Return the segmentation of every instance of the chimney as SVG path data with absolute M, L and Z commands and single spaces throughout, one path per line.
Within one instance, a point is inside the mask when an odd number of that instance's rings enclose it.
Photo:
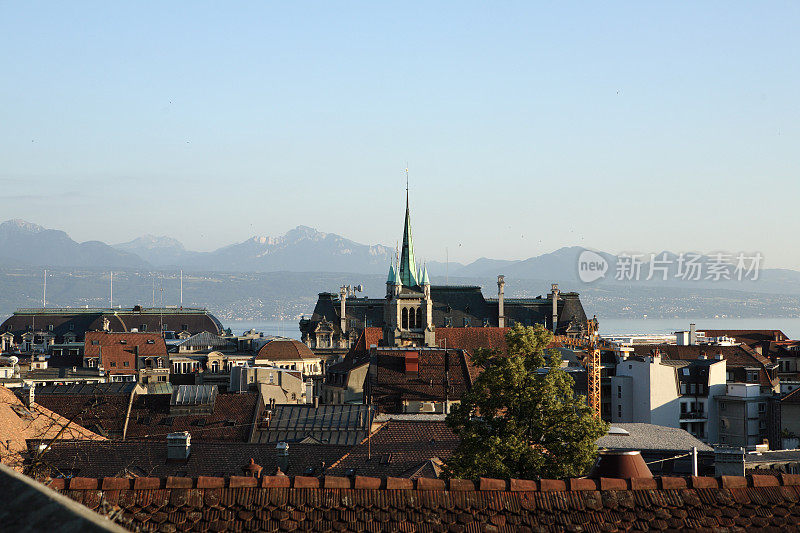
M 696 345 L 697 343 L 697 339 L 696 324 L 692 323 L 690 323 L 689 338 L 689 345 Z
M 558 308 L 557 304 L 559 297 L 560 292 L 557 284 L 551 284 L 552 310 L 552 330 L 554 334 L 556 333 L 558 321 Z
M 346 306 L 347 288 L 344 286 L 340 286 L 340 326 L 343 339 L 346 333 L 347 323 L 346 310 Z
M 190 455 L 191 447 L 190 443 L 191 439 L 191 435 L 187 430 L 182 432 L 178 432 L 167 434 L 167 457 L 168 461 L 186 461 Z
M 289 444 L 286 442 L 280 442 L 276 444 L 277 459 L 276 463 L 279 470 L 285 474 L 287 473 L 289 464 Z
M 262 468 L 260 465 L 256 464 L 253 458 L 251 457 L 248 464 L 244 465 L 242 469 L 246 477 L 258 478 L 261 476 Z
M 319 396 L 314 396 L 313 399 L 313 403 L 314 409 L 318 409 L 319 407 Z
M 31 384 L 27 389 L 27 393 L 23 400 L 24 405 L 29 409 L 33 408 L 35 405 L 35 385 Z
M 497 283 L 498 287 L 498 327 L 505 327 L 504 304 L 504 275 L 498 275 L 498 279 Z
M 631 479 L 635 477 L 640 478 L 652 478 L 653 476 L 647 465 L 642 458 L 640 451 L 632 451 L 600 450 L 597 462 L 588 477 L 593 479 L 606 478 Z

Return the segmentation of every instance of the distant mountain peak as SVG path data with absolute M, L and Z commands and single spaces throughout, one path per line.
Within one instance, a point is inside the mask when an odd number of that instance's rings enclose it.
M 164 248 L 184 250 L 184 247 L 180 241 L 171 237 L 165 236 L 157 236 L 150 234 L 146 234 L 127 242 L 115 245 L 115 247 L 123 249 L 147 249 L 145 250 Z
M 0 227 L 12 228 L 32 233 L 39 233 L 47 230 L 45 228 L 36 224 L 20 219 L 11 219 L 0 224 Z

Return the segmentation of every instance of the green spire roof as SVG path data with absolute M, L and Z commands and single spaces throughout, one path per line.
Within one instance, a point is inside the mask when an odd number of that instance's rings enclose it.
M 430 283 L 426 266 L 424 266 L 422 276 L 421 285 L 425 286 L 426 285 L 430 285 Z
M 390 263 L 390 267 L 387 280 L 387 285 L 394 285 L 396 280 L 396 276 L 394 266 Z
M 411 288 L 419 285 L 417 271 L 414 257 L 410 218 L 410 214 L 408 196 L 408 189 L 407 196 L 405 222 L 401 255 L 399 269 L 399 280 L 403 286 Z

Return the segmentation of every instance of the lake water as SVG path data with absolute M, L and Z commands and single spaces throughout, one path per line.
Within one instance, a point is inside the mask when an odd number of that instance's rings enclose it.
M 800 338 L 800 318 L 676 318 L 674 319 L 600 319 L 600 329 L 601 335 L 642 334 L 667 334 L 682 330 L 688 330 L 690 323 L 695 322 L 699 331 L 706 329 L 778 329 L 783 331 L 789 338 L 796 339 Z M 300 340 L 298 321 L 229 321 L 224 323 L 225 327 L 231 327 L 235 335 L 250 329 L 254 329 L 268 335 L 277 335 Z

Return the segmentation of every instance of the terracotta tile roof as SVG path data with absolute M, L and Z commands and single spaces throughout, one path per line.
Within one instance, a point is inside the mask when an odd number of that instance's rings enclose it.
M 118 511 L 118 521 L 130 530 L 191 531 L 255 530 L 278 531 L 488 531 L 505 532 L 528 531 L 619 531 L 642 530 L 720 531 L 797 531 L 800 527 L 800 475 L 777 476 L 663 478 L 538 480 L 439 480 L 433 479 L 403 480 L 394 478 L 292 477 L 283 476 L 214 478 L 140 478 L 135 480 L 112 478 L 77 478 L 53 481 L 51 486 L 76 501 L 98 512 Z
M 351 349 L 351 352 L 367 352 L 372 345 L 379 346 L 383 338 L 382 328 L 378 327 L 366 327 L 360 334 L 358 339 Z
M 253 393 L 243 394 L 217 394 L 213 414 L 170 415 L 170 395 L 160 394 L 136 396 L 132 406 L 127 429 L 127 438 L 138 439 L 162 439 L 167 433 L 186 430 L 191 432 L 194 440 L 235 441 L 245 442 L 249 439 L 258 395 Z M 121 438 L 127 411 L 129 396 L 124 394 L 94 395 L 84 394 L 76 395 L 44 395 L 40 399 L 43 405 L 68 418 L 73 418 L 82 425 L 111 438 Z
M 788 336 L 780 330 L 768 330 L 724 329 L 705 329 L 697 328 L 697 331 L 701 331 L 705 333 L 706 337 L 718 337 L 725 336 L 732 337 L 743 343 L 752 344 L 756 344 L 760 342 L 779 341 L 789 340 Z
M 7 465 L 17 470 L 21 470 L 23 458 L 23 454 L 27 449 L 26 440 L 47 440 L 55 438 L 64 439 L 104 440 L 103 437 L 36 403 L 30 409 L 26 408 L 13 392 L 5 387 L 0 386 L 0 446 L 2 463 Z
M 507 349 L 505 336 L 509 328 L 491 327 L 465 327 L 461 328 L 437 328 L 435 332 L 436 344 L 442 347 L 466 350 L 473 354 L 476 348 L 482 348 L 497 349 L 505 352 Z
M 166 361 L 167 355 L 166 343 L 159 333 L 114 333 L 93 331 L 85 333 L 84 352 L 84 358 L 101 356 L 101 363 L 107 373 L 112 374 L 128 374 L 135 373 L 137 369 L 137 363 L 136 359 L 137 349 L 139 357 L 163 357 Z
M 411 400 L 430 401 L 459 400 L 472 384 L 466 361 L 468 355 L 462 350 L 424 349 L 417 351 L 399 350 L 379 350 L 376 357 L 377 372 L 371 392 L 374 403 L 384 412 L 400 412 L 400 402 Z M 408 372 L 406 366 L 406 354 L 415 354 L 417 358 L 417 372 Z
M 160 477 L 175 476 L 216 476 L 225 477 L 242 475 L 242 467 L 248 464 L 251 458 L 262 467 L 265 475 L 275 474 L 277 470 L 277 457 L 276 445 L 196 441 L 192 432 L 190 456 L 184 461 L 168 461 L 166 436 L 157 441 L 106 441 L 92 445 L 77 441 L 58 442 L 43 457 L 44 461 L 65 477 L 77 476 L 86 477 L 131 477 L 154 476 Z M 288 475 L 304 475 L 312 468 L 314 476 L 323 473 L 321 464 L 325 462 L 325 468 L 339 460 L 352 447 L 343 446 L 289 443 Z
M 290 360 L 313 359 L 320 359 L 303 343 L 293 339 L 288 339 L 276 338 L 268 342 L 260 348 L 256 356 L 256 360 L 283 361 Z
M 424 470 L 434 458 L 443 461 L 449 458 L 459 442 L 458 438 L 447 426 L 445 422 L 409 421 L 390 420 L 370 436 L 369 441 L 365 439 L 338 462 L 332 466 L 327 473 L 331 475 L 346 475 L 406 477 L 435 477 L 433 470 Z

